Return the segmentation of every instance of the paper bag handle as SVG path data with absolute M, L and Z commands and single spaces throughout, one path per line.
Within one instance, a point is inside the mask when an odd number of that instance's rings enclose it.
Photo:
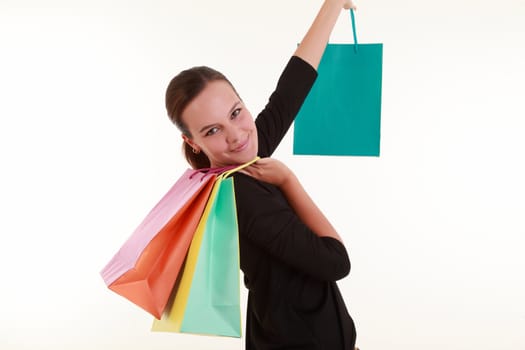
M 244 164 L 240 165 L 232 165 L 223 167 L 211 168 L 205 168 L 195 169 L 193 173 L 189 176 L 191 180 L 195 175 L 200 174 L 202 175 L 201 180 L 203 180 L 207 175 L 211 175 L 213 174 L 218 175 L 224 178 L 228 177 L 233 173 L 238 171 L 248 166 L 257 161 L 261 157 L 257 157 L 250 161 Z
M 357 54 L 358 48 L 358 43 L 356 31 L 355 19 L 354 10 L 352 9 L 350 9 L 350 13 L 352 28 L 354 43 L 354 50 Z
M 231 170 L 227 171 L 220 175 L 221 176 L 225 178 L 238 171 L 254 163 L 258 160 L 260 159 L 259 155 L 252 160 L 248 162 L 238 166 Z

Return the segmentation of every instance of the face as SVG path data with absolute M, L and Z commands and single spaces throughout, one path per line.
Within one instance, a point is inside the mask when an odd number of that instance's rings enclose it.
M 191 145 L 194 150 L 204 152 L 210 160 L 211 167 L 220 167 L 230 165 L 246 163 L 256 157 L 258 148 L 256 127 L 253 118 L 228 82 L 221 80 L 209 82 L 203 91 L 189 103 L 183 112 L 182 118 L 192 135 L 191 139 L 183 135 L 184 140 Z

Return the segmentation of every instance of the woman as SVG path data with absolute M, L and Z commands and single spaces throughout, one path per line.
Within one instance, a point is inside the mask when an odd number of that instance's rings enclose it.
M 350 262 L 340 236 L 306 193 L 292 171 L 279 161 L 269 158 L 289 128 L 315 80 L 318 66 L 332 30 L 342 9 L 354 7 L 350 0 L 325 0 L 309 30 L 286 66 L 268 103 L 255 121 L 230 83 L 221 73 L 207 67 L 195 67 L 180 73 L 169 84 L 166 95 L 166 105 L 170 118 L 181 130 L 187 159 L 194 168 L 217 167 L 246 163 L 258 155 L 262 158 L 242 172 L 234 174 L 239 233 L 240 263 L 249 292 L 246 322 L 246 349 L 330 349 L 355 349 L 355 328 L 335 281 L 349 274 Z

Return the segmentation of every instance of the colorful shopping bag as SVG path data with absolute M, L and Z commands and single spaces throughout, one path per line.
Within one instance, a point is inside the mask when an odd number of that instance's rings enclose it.
M 152 330 L 157 331 L 167 331 L 180 332 L 182 321 L 187 303 L 192 281 L 195 271 L 200 249 L 206 228 L 207 223 L 209 216 L 213 209 L 216 199 L 219 187 L 222 182 L 220 176 L 215 182 L 210 196 L 196 230 L 191 243 L 182 272 L 179 277 L 180 279 L 175 286 L 170 300 L 165 311 L 160 320 L 154 320 Z
M 293 153 L 301 155 L 329 155 L 380 156 L 380 134 L 383 44 L 358 44 L 356 34 L 354 12 L 350 10 L 354 39 L 354 44 L 328 44 L 318 68 L 318 77 L 297 116 L 294 125 L 294 132 Z
M 233 180 L 229 175 L 245 166 L 250 165 L 252 161 L 217 178 L 211 195 L 200 223 L 193 238 L 179 285 L 175 288 L 172 297 L 171 304 L 160 320 L 155 320 L 151 330 L 237 337 L 241 337 L 241 329 L 239 265 L 239 253 L 237 219 Z
M 213 173 L 204 174 L 197 171 L 188 169 L 150 212 L 117 253 L 101 272 L 102 277 L 110 289 L 126 298 L 158 318 L 164 310 L 190 245 L 192 238 L 203 212 L 217 175 Z

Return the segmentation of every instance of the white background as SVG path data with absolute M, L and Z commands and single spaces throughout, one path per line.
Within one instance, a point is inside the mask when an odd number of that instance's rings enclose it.
M 243 340 L 150 332 L 151 316 L 106 288 L 98 273 L 151 208 L 187 167 L 180 153 L 181 137 L 164 112 L 164 90 L 172 76 L 186 67 L 204 64 L 223 71 L 232 81 L 254 115 L 263 107 L 284 65 L 308 27 L 322 1 L 317 0 L 135 1 L 46 1 L 0 0 L 0 191 L 2 250 L 0 257 L 0 349 L 243 349 Z M 518 0 L 456 2 L 361 0 L 356 17 L 360 43 L 384 43 L 381 158 L 292 156 L 292 134 L 288 135 L 276 154 L 297 172 L 308 191 L 342 234 L 353 262 L 351 275 L 338 283 L 358 328 L 358 345 L 363 349 L 431 350 L 436 349 L 525 349 L 525 249 L 524 198 L 525 109 L 523 105 L 525 73 L 525 2 Z M 332 42 L 351 42 L 349 14 L 343 13 L 332 36 Z M 319 142 L 331 135 L 318 135 Z

